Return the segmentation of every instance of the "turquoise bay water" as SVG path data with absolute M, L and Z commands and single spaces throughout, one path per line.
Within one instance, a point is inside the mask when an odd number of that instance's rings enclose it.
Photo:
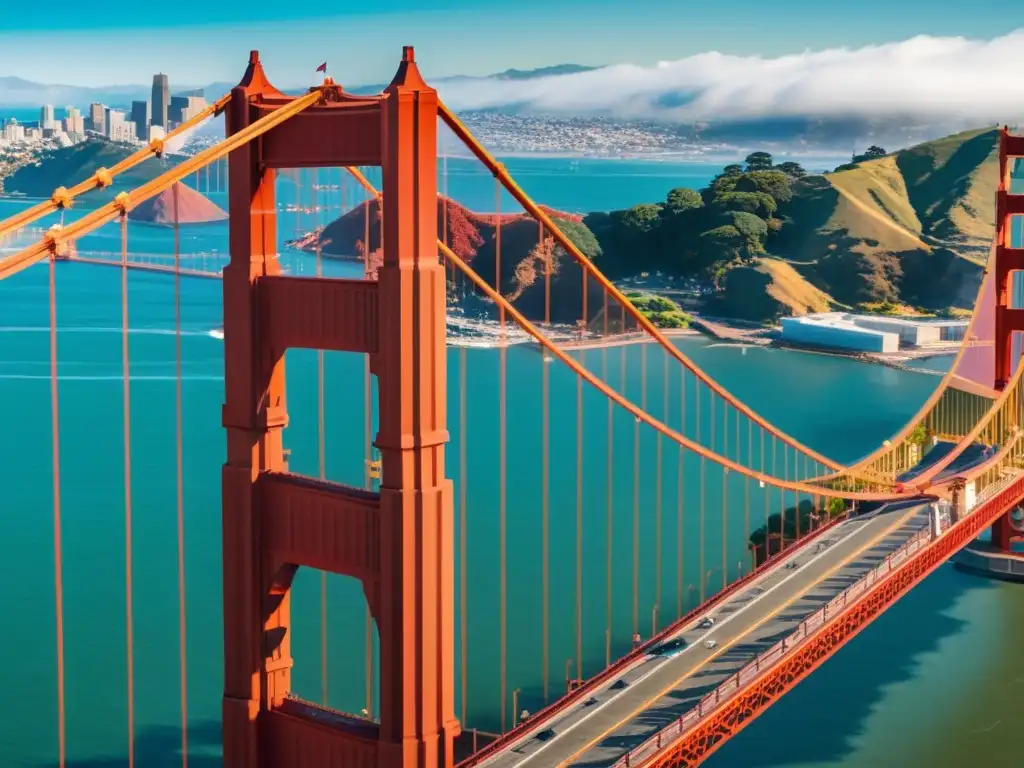
M 962 765 L 969 756 L 985 765 L 1011 765 L 1002 737 L 1024 725 L 1012 704 L 1024 671 L 1010 639 L 1021 608 L 1020 591 L 961 575 L 947 567 L 940 570 L 711 760 L 709 765 L 792 766 Z M 126 745 L 124 468 L 119 270 L 62 263 L 57 270 L 60 377 L 60 434 L 69 755 L 76 766 L 123 765 Z M 623 413 L 612 416 L 612 460 L 608 459 L 608 409 L 601 395 L 584 391 L 583 672 L 591 675 L 603 666 L 605 651 L 608 475 L 612 482 L 612 651 L 625 652 L 635 623 L 647 637 L 655 604 L 660 627 L 697 602 L 702 584 L 709 594 L 747 568 L 745 536 L 763 521 L 766 497 L 739 479 L 708 469 L 701 498 L 700 462 L 686 457 L 683 478 L 683 549 L 677 550 L 678 451 L 663 444 L 661 510 L 658 506 L 658 439 L 644 426 L 639 431 L 639 566 L 636 599 L 633 592 L 634 420 Z M 10 570 L 17 578 L 1 648 L 16 661 L 8 675 L 17 706 L 0 736 L 3 766 L 54 765 L 56 729 L 47 269 L 40 265 L 0 285 L 0 392 L 15 407 L 2 455 L 12 519 L 6 548 Z M 142 765 L 174 765 L 179 738 L 174 372 L 174 282 L 165 275 L 130 274 L 131 421 L 134 669 L 137 754 Z M 531 711 L 544 703 L 541 658 L 541 381 L 546 367 L 550 380 L 550 696 L 560 692 L 566 659 L 575 659 L 576 388 L 573 376 L 524 346 L 508 350 L 508 661 L 506 708 L 516 687 Z M 221 324 L 220 283 L 184 279 L 182 336 L 190 754 L 194 765 L 216 765 L 221 684 L 220 469 L 225 454 L 219 411 L 223 398 L 222 343 L 209 333 Z M 809 445 L 844 461 L 863 454 L 899 427 L 938 382 L 938 378 L 806 353 L 721 346 L 685 338 L 683 349 L 737 396 Z M 464 364 L 467 395 L 466 444 L 468 724 L 492 730 L 500 723 L 497 461 L 499 354 L 491 348 L 449 349 L 449 474 L 460 491 L 460 370 Z M 735 456 L 735 423 L 703 394 L 699 409 L 691 376 L 683 400 L 679 372 L 651 347 L 585 352 L 584 362 L 640 402 L 678 428 L 685 408 L 688 434 L 696 435 L 698 411 L 702 438 Z M 363 363 L 354 356 L 326 354 L 326 476 L 353 484 L 363 483 Z M 358 584 L 328 578 L 328 702 L 350 712 L 366 707 L 364 603 Z M 291 352 L 287 359 L 289 425 L 285 438 L 295 472 L 318 472 L 316 353 Z M 319 575 L 301 571 L 293 602 L 294 687 L 306 698 L 321 698 Z M 225 227 L 186 228 L 183 252 L 226 250 Z M 136 251 L 169 253 L 170 239 L 164 230 L 132 225 L 128 237 Z M 482 208 L 489 182 L 466 173 L 456 198 Z M 572 187 L 546 195 L 544 173 L 522 181 L 544 203 L 568 207 Z M 80 241 L 81 251 L 118 251 L 116 226 Z M 312 258 L 286 252 L 284 265 L 296 274 L 313 271 Z M 681 182 L 636 174 L 652 189 Z M 601 185 L 583 177 L 577 200 Z M 352 265 L 330 263 L 329 274 L 353 273 Z M 281 234 L 290 233 L 293 213 L 281 213 Z M 794 499 L 767 497 L 771 513 Z M 287 181 L 280 182 L 282 205 L 294 198 Z M 740 422 L 740 457 L 746 456 L 746 422 Z M 340 206 L 341 189 L 320 198 Z

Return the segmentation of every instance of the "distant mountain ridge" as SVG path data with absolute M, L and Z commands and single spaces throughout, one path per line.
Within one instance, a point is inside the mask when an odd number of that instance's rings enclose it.
M 50 104 L 59 107 L 71 105 L 81 108 L 95 101 L 118 107 L 128 106 L 132 100 L 149 100 L 151 93 L 151 85 L 115 85 L 91 87 L 39 83 L 14 76 L 0 76 L 0 107 L 17 108 L 30 108 Z M 568 63 L 528 70 L 509 69 L 499 73 L 485 76 L 468 76 L 460 75 L 432 79 L 438 83 L 459 80 L 524 80 L 533 78 L 590 71 L 597 67 Z M 203 86 L 173 86 L 172 95 L 202 89 L 210 101 L 230 91 L 238 83 L 217 81 Z M 349 88 L 354 93 L 379 93 L 387 83 L 356 86 Z M 282 88 L 287 92 L 304 92 L 305 86 L 297 88 Z

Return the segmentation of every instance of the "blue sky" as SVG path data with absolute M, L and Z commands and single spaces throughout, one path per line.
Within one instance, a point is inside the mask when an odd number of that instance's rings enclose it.
M 272 80 L 286 87 L 315 82 L 314 68 L 326 58 L 332 75 L 342 83 L 357 84 L 386 80 L 393 72 L 403 44 L 413 44 L 427 77 L 460 74 L 483 75 L 511 67 L 529 68 L 567 62 L 598 65 L 627 62 L 644 65 L 713 50 L 731 54 L 775 56 L 786 53 L 893 42 L 921 34 L 989 38 L 1005 34 L 1016 26 L 1007 15 L 1013 1 L 973 0 L 735 0 L 400 0 L 331 4 L 225 0 L 134 1 L 121 6 L 80 2 L 43 6 L 7 0 L 0 35 L 0 75 L 14 75 L 39 82 L 94 86 L 147 82 L 154 71 L 168 72 L 173 83 L 196 85 L 239 78 L 250 48 L 259 48 Z

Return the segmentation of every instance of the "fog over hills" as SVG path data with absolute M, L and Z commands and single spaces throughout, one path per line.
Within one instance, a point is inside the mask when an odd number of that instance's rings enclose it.
M 867 138 L 899 147 L 972 127 L 1017 122 L 1024 112 L 1024 80 L 1015 74 L 1024 71 L 1024 29 L 990 40 L 921 36 L 898 42 L 855 49 L 828 49 L 769 58 L 709 52 L 647 66 L 620 64 L 594 68 L 570 64 L 533 70 L 512 70 L 484 77 L 461 76 L 431 80 L 447 104 L 460 113 L 591 119 L 619 123 L 672 124 L 686 140 L 701 143 L 776 143 L 794 148 L 849 150 Z M 149 85 L 84 88 L 33 83 L 10 77 L 0 77 L 0 105 L 38 106 L 43 103 L 85 105 L 94 99 L 118 106 L 149 95 Z M 220 81 L 204 86 L 208 99 L 226 92 L 233 84 Z M 357 93 L 378 92 L 383 84 L 351 87 Z

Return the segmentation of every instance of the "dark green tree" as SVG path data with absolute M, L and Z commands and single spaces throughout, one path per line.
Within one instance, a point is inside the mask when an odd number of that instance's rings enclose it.
M 743 175 L 743 167 L 739 164 L 731 164 L 724 167 L 721 176 L 732 177 Z
M 742 211 L 764 217 L 768 217 L 777 210 L 776 200 L 768 193 L 758 191 L 748 192 L 733 191 L 724 193 L 715 198 L 714 205 L 719 209 L 725 211 Z
M 877 145 L 873 145 L 868 147 L 864 154 L 870 157 L 879 157 L 884 156 L 889 153 L 885 149 Z
M 658 226 L 661 212 L 661 206 L 657 204 L 646 203 L 640 204 L 621 212 L 620 222 L 624 228 L 636 234 L 647 234 Z
M 780 171 L 793 178 L 800 178 L 806 175 L 806 172 L 799 163 L 792 161 L 786 161 L 775 166 L 775 169 Z
M 748 259 L 753 258 L 764 251 L 764 244 L 768 231 L 767 223 L 761 218 L 751 213 L 739 211 L 731 213 L 732 227 L 743 237 L 742 256 Z
M 792 199 L 791 178 L 779 170 L 760 170 L 746 173 L 736 181 L 735 188 L 736 192 L 763 192 L 769 195 L 778 203 L 786 203 Z
M 696 209 L 703 207 L 704 203 L 703 199 L 698 191 L 688 188 L 676 188 L 669 191 L 663 209 L 663 214 L 673 215 L 677 216 Z
M 580 251 L 595 263 L 601 262 L 602 250 L 600 245 L 594 234 L 584 223 L 567 219 L 553 218 L 559 228 Z M 561 254 L 562 249 L 560 247 L 556 250 Z
M 772 154 L 762 151 L 750 153 L 745 159 L 746 169 L 748 171 L 766 170 L 772 168 L 773 164 Z

